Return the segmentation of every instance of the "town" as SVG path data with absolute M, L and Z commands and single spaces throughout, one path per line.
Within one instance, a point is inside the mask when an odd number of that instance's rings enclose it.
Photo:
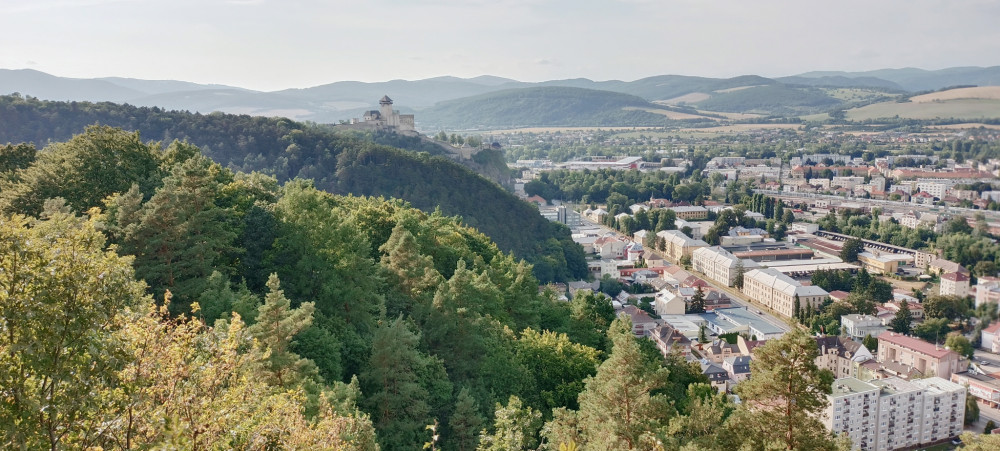
M 890 155 L 867 159 L 836 154 L 808 154 L 787 159 L 716 156 L 705 163 L 699 179 L 715 181 L 711 193 L 692 202 L 657 197 L 625 206 L 544 199 L 531 184 L 555 171 L 589 174 L 601 171 L 637 171 L 683 175 L 694 163 L 683 156 L 648 159 L 639 156 L 591 157 L 557 163 L 547 160 L 520 160 L 513 164 L 524 172 L 517 189 L 523 198 L 537 204 L 543 217 L 568 225 L 587 255 L 592 279 L 549 287 L 569 299 L 582 293 L 606 292 L 618 314 L 630 316 L 635 336 L 650 338 L 665 357 L 675 352 L 698 364 L 717 390 L 725 394 L 750 377 L 755 348 L 798 327 L 813 332 L 818 353 L 816 364 L 836 376 L 822 421 L 831 432 L 848 434 L 856 449 L 909 449 L 955 440 L 968 427 L 977 432 L 996 427 L 1000 414 L 1000 326 L 997 319 L 1000 285 L 995 262 L 983 260 L 971 268 L 947 259 L 941 249 L 913 248 L 904 240 L 855 237 L 845 223 L 876 229 L 884 224 L 917 233 L 940 234 L 957 230 L 991 236 L 1000 232 L 997 204 L 1000 198 L 1000 159 L 963 164 L 929 155 Z M 727 191 L 745 190 L 740 203 L 726 202 Z

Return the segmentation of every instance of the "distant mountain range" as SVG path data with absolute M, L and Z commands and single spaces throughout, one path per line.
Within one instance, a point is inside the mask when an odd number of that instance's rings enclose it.
M 557 125 L 634 125 L 637 118 L 641 123 L 677 118 L 662 111 L 650 112 L 656 108 L 682 107 L 694 115 L 686 118 L 698 120 L 698 114 L 714 112 L 789 115 L 808 114 L 883 100 L 890 95 L 936 90 L 957 85 L 1000 85 L 1000 66 L 990 67 L 958 67 L 932 71 L 910 68 L 855 72 L 810 72 L 788 77 L 771 78 L 749 75 L 725 79 L 672 75 L 655 76 L 632 81 L 594 81 L 582 78 L 531 83 L 491 76 L 470 78 L 440 77 L 414 81 L 400 80 L 373 83 L 357 82 L 338 82 L 309 88 L 264 92 L 223 85 L 210 85 L 168 80 L 144 80 L 124 78 L 75 79 L 55 76 L 32 70 L 0 70 L 0 94 L 18 93 L 48 100 L 85 101 L 105 101 L 205 113 L 220 111 L 228 113 L 287 117 L 329 124 L 361 116 L 363 111 L 374 108 L 379 97 L 388 94 L 403 113 L 417 113 L 418 128 L 422 130 Z M 858 90 L 849 99 L 832 91 L 837 88 Z M 625 94 L 635 98 L 618 97 L 598 92 Z

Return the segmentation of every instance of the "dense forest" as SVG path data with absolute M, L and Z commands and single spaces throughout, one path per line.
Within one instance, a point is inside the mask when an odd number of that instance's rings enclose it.
M 464 223 L 484 232 L 502 249 L 535 264 L 536 276 L 544 282 L 572 280 L 586 277 L 587 272 L 581 248 L 572 241 L 568 229 L 541 217 L 535 208 L 463 166 L 443 157 L 429 154 L 433 147 L 418 139 L 337 133 L 326 127 L 299 123 L 286 119 L 220 114 L 204 115 L 102 103 L 72 102 L 51 102 L 17 96 L 0 96 L 0 121 L 4 124 L 0 141 L 42 144 L 52 142 L 55 148 L 69 144 L 53 142 L 67 139 L 94 123 L 138 131 L 133 144 L 141 144 L 143 139 L 169 143 L 176 139 L 198 147 L 201 153 L 231 170 L 249 173 L 256 171 L 274 177 L 280 183 L 296 178 L 312 179 L 316 188 L 332 193 L 395 197 L 429 213 L 439 208 L 444 215 L 461 217 Z M 45 175 L 45 171 L 98 171 L 97 167 L 68 168 L 42 153 L 38 156 L 46 163 L 27 170 L 18 184 L 7 186 L 0 196 L 31 214 L 38 214 L 47 192 L 63 182 Z M 502 158 L 485 151 L 469 164 L 492 170 L 503 165 Z M 14 145 L 0 149 L 0 162 L 19 158 Z M 81 160 L 89 166 L 100 165 L 94 156 L 80 155 Z M 411 146 L 416 151 L 407 151 L 372 142 Z M 109 176 L 109 183 L 123 174 L 94 173 L 87 176 Z M 42 198 L 26 199 L 32 190 Z M 119 183 L 115 189 L 128 189 Z M 135 164 L 150 164 L 143 159 Z
M 758 372 L 777 370 L 795 377 L 802 393 L 774 393 L 763 375 L 740 392 L 746 404 L 799 395 L 791 416 L 738 406 L 723 395 L 715 395 L 697 366 L 674 354 L 665 359 L 649 341 L 634 338 L 628 317 L 615 318 L 608 297 L 584 294 L 567 303 L 539 290 L 530 265 L 502 252 L 486 236 L 439 212 L 427 214 L 395 199 L 329 195 L 303 179 L 280 183 L 272 176 L 234 172 L 205 157 L 196 146 L 176 141 L 165 148 L 142 142 L 137 134 L 107 127 L 93 127 L 65 142 L 52 144 L 36 154 L 30 146 L 11 146 L 4 154 L 2 217 L 0 221 L 0 383 L 5 393 L 0 415 L 0 445 L 17 448 L 77 449 L 186 448 L 241 449 L 309 448 L 410 450 L 425 445 L 448 450 L 577 449 L 764 449 L 756 443 L 784 443 L 797 447 L 833 449 L 834 441 L 817 422 L 799 419 L 819 406 L 829 377 L 811 363 L 816 347 L 808 336 L 796 333 L 763 349 Z M 788 437 L 755 427 L 763 418 L 787 427 Z M 60 183 L 42 183 L 47 175 Z

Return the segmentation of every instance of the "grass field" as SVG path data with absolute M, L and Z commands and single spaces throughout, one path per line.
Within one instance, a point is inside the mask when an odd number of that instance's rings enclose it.
M 954 89 L 917 96 L 911 98 L 911 102 L 920 103 L 935 102 L 962 99 L 983 99 L 1000 100 L 1000 86 L 983 86 L 979 87 L 975 87 Z
M 524 132 L 525 133 L 550 133 L 561 132 L 584 131 L 604 130 L 615 131 L 650 130 L 659 127 L 528 127 L 524 128 L 499 130 L 492 130 L 487 132 L 483 132 L 484 135 Z
M 697 119 L 708 119 L 717 121 L 721 119 L 717 118 L 709 117 L 704 116 L 681 112 L 660 109 L 644 108 L 626 107 L 625 110 L 640 110 L 655 114 L 663 115 L 669 119 L 674 120 Z
M 756 85 L 752 86 L 743 86 L 730 88 L 719 90 L 714 91 L 714 92 L 719 93 L 726 93 L 738 91 L 746 89 L 761 86 L 759 85 Z
M 696 92 L 692 93 L 666 100 L 658 101 L 653 102 L 656 103 L 670 105 L 675 105 L 681 103 L 696 103 L 707 99 L 711 97 L 711 94 Z
M 804 127 L 800 124 L 736 124 L 732 125 L 703 128 L 691 128 L 679 129 L 683 132 L 702 133 L 729 133 L 742 132 L 754 130 L 777 129 L 790 129 L 795 130 Z
M 986 118 L 1000 118 L 1000 99 L 956 99 L 950 100 L 919 102 L 886 102 L 869 105 L 864 107 L 847 111 L 847 118 L 851 120 L 864 120 L 897 117 L 911 119 L 924 119 L 951 118 L 972 120 Z

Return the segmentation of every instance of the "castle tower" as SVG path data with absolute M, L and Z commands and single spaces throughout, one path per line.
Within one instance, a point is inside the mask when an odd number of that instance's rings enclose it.
M 379 101 L 382 119 L 387 125 L 392 126 L 396 126 L 398 125 L 394 119 L 394 114 L 392 108 L 393 101 L 385 94 Z

